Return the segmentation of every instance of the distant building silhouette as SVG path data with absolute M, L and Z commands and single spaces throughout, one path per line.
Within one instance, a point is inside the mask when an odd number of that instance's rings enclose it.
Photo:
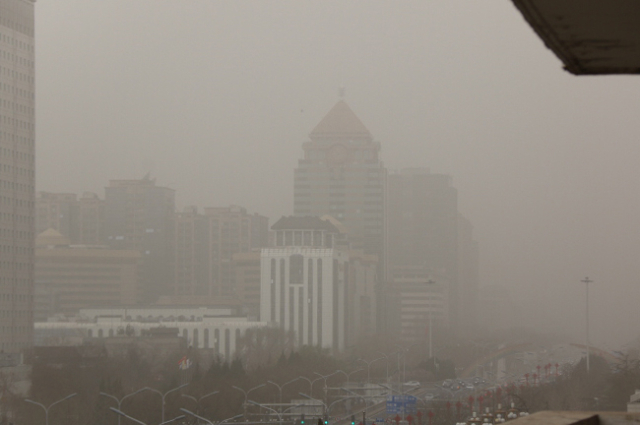
M 174 274 L 174 231 L 175 191 L 171 188 L 156 186 L 155 179 L 150 179 L 148 175 L 139 180 L 111 180 L 109 186 L 105 188 L 105 228 L 106 242 L 112 249 L 124 249 L 140 251 L 142 258 L 142 281 L 139 301 L 146 304 L 154 303 L 159 296 L 171 294 L 173 288 Z
M 396 318 L 405 338 L 423 340 L 430 319 L 432 322 L 432 331 L 457 330 L 459 323 L 460 302 L 458 240 L 458 219 L 457 190 L 453 187 L 451 177 L 443 174 L 432 174 L 427 168 L 409 168 L 388 175 L 388 207 L 389 246 L 388 263 L 390 279 L 398 299 Z
M 55 315 L 75 316 L 82 308 L 93 308 L 117 305 L 133 305 L 138 298 L 141 256 L 139 251 L 131 250 L 113 250 L 106 246 L 86 245 L 71 245 L 69 239 L 54 229 L 48 229 L 36 237 L 35 300 L 35 317 L 37 321 L 44 321 Z
M 75 193 L 54 193 L 39 191 L 36 198 L 36 230 L 38 234 L 50 229 L 56 230 L 69 239 L 71 244 L 95 245 L 101 245 L 105 243 L 104 234 L 104 200 L 100 199 L 97 194 L 85 191 L 79 199 Z
M 379 293 L 383 290 L 385 281 L 386 238 L 385 215 L 385 189 L 387 172 L 379 158 L 380 144 L 374 141 L 369 131 L 346 103 L 340 99 L 308 136 L 310 140 L 303 144 L 304 157 L 299 160 L 294 176 L 294 215 L 298 217 L 330 215 L 341 222 L 346 229 L 351 249 L 358 250 L 367 255 L 376 255 L 378 260 L 377 276 Z M 384 314 L 379 316 L 378 328 L 384 328 Z
M 197 301 L 199 296 L 205 296 L 219 303 L 224 301 L 243 302 L 239 299 L 245 288 L 237 288 L 234 255 L 253 251 L 268 245 L 268 218 L 257 214 L 248 214 L 245 208 L 233 205 L 228 207 L 206 207 L 202 215 L 195 206 L 186 207 L 182 213 L 176 214 L 175 253 L 175 278 L 174 299 L 190 297 Z

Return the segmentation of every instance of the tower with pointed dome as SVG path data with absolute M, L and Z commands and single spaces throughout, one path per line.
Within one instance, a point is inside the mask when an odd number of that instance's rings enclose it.
M 339 221 L 347 231 L 350 248 L 378 258 L 378 286 L 381 291 L 384 286 L 386 250 L 385 207 L 385 190 L 387 171 L 379 158 L 380 146 L 366 127 L 345 101 L 341 98 L 309 134 L 309 140 L 303 144 L 304 157 L 299 160 L 294 176 L 294 216 L 323 216 L 328 215 Z

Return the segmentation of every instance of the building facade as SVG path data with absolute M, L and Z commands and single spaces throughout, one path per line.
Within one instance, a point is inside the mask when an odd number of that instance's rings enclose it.
M 90 192 L 85 192 L 78 198 L 78 236 L 77 243 L 84 245 L 103 245 L 105 241 L 104 225 L 105 201 L 99 197 L 96 193 Z
M 50 229 L 37 236 L 36 241 L 35 295 L 35 321 L 45 321 L 54 315 L 74 316 L 82 309 L 118 305 L 133 305 L 137 301 L 139 288 L 141 256 L 137 250 L 114 250 L 104 246 L 71 245 L 69 240 L 54 229 Z
M 257 214 L 248 214 L 245 208 L 233 205 L 228 207 L 204 208 L 204 214 L 199 213 L 197 206 L 186 207 L 182 213 L 176 214 L 175 253 L 175 297 L 188 296 L 205 296 L 217 302 L 242 299 L 242 289 L 236 284 L 235 255 L 248 253 L 266 246 L 268 241 L 268 218 Z
M 377 278 L 378 296 L 383 292 L 386 282 L 386 229 L 385 220 L 386 208 L 385 193 L 387 173 L 380 158 L 380 144 L 374 140 L 369 131 L 346 103 L 341 99 L 309 134 L 309 141 L 303 144 L 304 157 L 298 161 L 294 176 L 294 215 L 300 217 L 329 215 L 341 222 L 346 229 L 348 241 L 351 249 L 362 251 L 365 255 L 376 255 L 378 260 Z M 377 329 L 381 330 L 385 329 L 385 315 L 381 313 L 378 317 Z
M 33 335 L 33 299 L 35 219 L 35 48 L 34 25 L 34 0 L 0 0 L 0 85 L 0 309 L 3 313 L 0 317 L 0 350 L 8 353 L 20 351 L 32 345 Z
M 78 240 L 78 208 L 77 195 L 73 193 L 54 193 L 39 191 L 36 197 L 36 234 L 39 234 L 49 229 L 54 229 L 74 242 Z
M 157 329 L 176 329 L 178 336 L 184 338 L 188 346 L 209 351 L 212 355 L 230 362 L 236 353 L 236 347 L 247 330 L 265 327 L 266 323 L 249 321 L 245 318 L 233 316 L 231 311 L 227 309 L 200 307 L 202 308 L 166 308 L 132 308 L 88 309 L 80 311 L 79 321 L 63 321 L 40 322 L 35 325 L 36 345 L 52 345 L 56 343 L 64 345 L 82 345 L 87 338 L 121 338 L 139 337 Z
M 111 180 L 109 186 L 105 188 L 105 226 L 106 244 L 115 249 L 138 250 L 142 256 L 142 277 L 139 301 L 146 304 L 155 302 L 159 296 L 173 293 L 174 273 L 174 259 L 175 191 L 169 188 L 156 186 L 155 181 L 147 176 L 139 180 Z
M 458 217 L 457 190 L 453 187 L 450 175 L 432 174 L 427 168 L 412 168 L 389 174 L 388 182 L 388 193 L 389 207 L 388 211 L 389 243 L 388 258 L 391 286 L 395 293 L 412 293 L 417 297 L 422 297 L 424 302 L 414 301 L 423 307 L 409 306 L 415 302 L 407 299 L 396 305 L 400 310 L 394 313 L 396 322 L 395 327 L 400 327 L 406 338 L 415 333 L 412 329 L 420 328 L 418 335 L 422 338 L 430 314 L 434 324 L 453 330 L 457 329 L 459 304 L 458 273 Z M 421 313 L 423 322 L 421 326 L 411 322 L 417 320 Z M 426 283 L 435 280 L 436 286 Z M 447 301 L 446 307 L 440 303 Z M 437 323 L 433 318 L 438 317 Z
M 348 324 L 347 320 L 349 263 L 348 254 L 345 250 L 337 248 L 335 242 L 339 232 L 335 226 L 329 222 L 316 217 L 283 217 L 271 227 L 276 232 L 276 246 L 262 250 L 261 259 L 261 297 L 260 320 L 281 328 L 286 332 L 294 333 L 298 346 L 311 345 L 331 349 L 335 352 L 342 351 L 345 347 Z
M 231 298 L 236 297 L 235 274 L 233 258 L 234 254 L 251 252 L 251 250 L 265 247 L 268 240 L 268 218 L 257 214 L 248 214 L 245 208 L 233 205 L 228 207 L 209 207 L 204 209 L 204 214 L 207 218 L 209 225 L 209 261 L 211 285 L 211 293 L 213 297 Z
M 198 208 L 194 206 L 184 207 L 183 212 L 176 214 L 175 221 L 175 275 L 174 296 L 179 297 L 187 296 L 192 297 L 211 296 L 209 257 L 210 235 L 208 218 L 198 212 Z
M 36 232 L 39 234 L 49 229 L 55 229 L 70 240 L 71 244 L 94 245 L 101 245 L 105 243 L 104 236 L 104 200 L 100 199 L 97 194 L 90 192 L 84 192 L 79 199 L 75 193 L 53 193 L 40 191 L 36 196 Z
M 238 253 L 233 255 L 233 262 L 235 274 L 235 289 L 239 302 L 243 307 L 243 311 L 251 320 L 258 320 L 260 313 L 260 278 L 261 250 L 254 250 L 247 253 Z

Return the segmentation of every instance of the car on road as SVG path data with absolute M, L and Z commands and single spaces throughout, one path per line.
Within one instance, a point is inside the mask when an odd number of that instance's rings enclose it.
M 404 386 L 415 387 L 419 387 L 421 385 L 420 382 L 416 381 L 408 381 L 403 384 Z

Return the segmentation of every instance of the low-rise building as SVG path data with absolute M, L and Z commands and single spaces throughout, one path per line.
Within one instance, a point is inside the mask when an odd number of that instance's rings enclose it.
M 74 320 L 41 322 L 35 324 L 35 346 L 70 345 L 81 345 L 89 339 L 119 337 L 141 337 L 157 331 L 158 328 L 170 329 L 186 341 L 186 346 L 208 350 L 213 354 L 227 360 L 231 359 L 236 351 L 236 347 L 240 339 L 248 329 L 267 326 L 264 322 L 249 321 L 246 317 L 232 316 L 232 309 L 203 307 L 199 308 L 140 308 L 133 307 L 129 308 L 93 309 L 81 310 Z

